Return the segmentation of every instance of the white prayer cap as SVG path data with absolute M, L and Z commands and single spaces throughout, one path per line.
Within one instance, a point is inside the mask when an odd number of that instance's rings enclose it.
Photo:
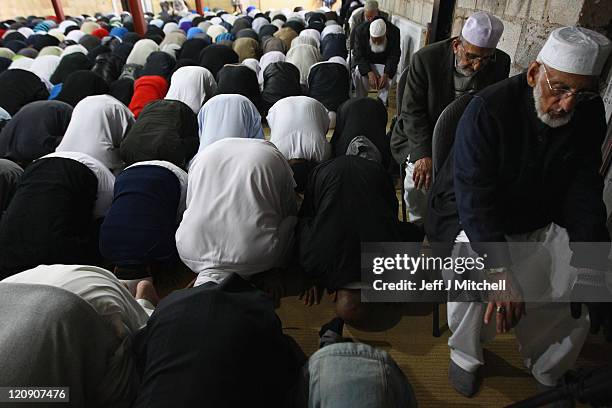
M 585 28 L 571 26 L 558 28 L 551 33 L 539 54 L 537 60 L 557 70 L 568 73 L 583 75 L 600 75 L 603 67 L 609 55 L 612 48 L 612 44 L 608 38 L 601 34 Z
M 369 30 L 370 36 L 375 38 L 384 36 L 386 33 L 386 24 L 384 19 L 380 18 L 371 22 L 370 25 Z
M 473 14 L 468 18 L 463 27 L 461 34 L 464 39 L 471 44 L 483 48 L 496 48 L 504 29 L 503 23 L 496 17 L 486 12 L 481 11 Z
M 213 24 L 216 25 L 220 25 L 223 21 L 220 17 L 214 17 L 209 21 Z

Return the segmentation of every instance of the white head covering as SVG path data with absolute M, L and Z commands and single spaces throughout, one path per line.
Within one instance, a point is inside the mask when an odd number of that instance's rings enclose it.
M 293 241 L 293 233 L 297 218 L 297 209 L 294 191 L 294 182 L 291 169 L 283 156 L 271 143 L 261 140 L 231 138 L 218 141 L 201 152 L 194 158 L 188 176 L 187 208 L 176 234 L 177 249 L 182 260 L 191 270 L 199 274 L 196 285 L 210 280 L 219 282 L 232 272 L 247 277 L 277 267 L 285 266 Z
M 61 42 L 65 40 L 65 36 L 62 30 L 58 29 L 59 28 L 55 28 L 50 30 L 49 30 L 47 34 L 52 36 L 56 38 Z
M 292 40 L 290 49 L 291 48 L 295 46 L 306 44 L 306 45 L 310 45 L 314 47 L 319 48 L 319 43 L 315 38 L 308 36 L 297 36 Z
M 135 334 L 139 329 L 145 325 L 148 319 L 148 315 L 125 287 L 121 283 L 114 274 L 104 269 L 93 266 L 69 265 L 42 265 L 7 278 L 2 282 L 46 285 L 61 288 L 77 295 L 90 304 L 93 308 L 113 329 L 118 338 L 123 339 Z
M 63 32 L 65 32 L 66 28 L 70 27 L 71 26 L 75 26 L 79 25 L 74 21 L 70 20 L 65 20 L 61 22 L 58 27 Z
M 96 201 L 94 206 L 93 215 L 95 219 L 101 218 L 105 217 L 112 203 L 114 189 L 115 177 L 107 167 L 99 161 L 87 154 L 81 152 L 69 151 L 57 151 L 43 157 L 57 157 L 71 159 L 77 161 L 86 166 L 94 173 L 98 181 L 97 190 Z
M 286 58 L 285 54 L 279 51 L 271 51 L 266 53 L 261 57 L 260 62 L 260 69 L 258 77 L 258 80 L 261 86 L 264 82 L 264 77 L 263 75 L 266 68 L 271 64 L 277 62 L 284 62 Z
M 162 30 L 166 35 L 170 33 L 179 29 L 179 27 L 177 23 L 173 22 L 169 22 L 164 25 Z
M 242 65 L 244 65 L 250 68 L 251 69 L 259 76 L 260 70 L 260 64 L 258 60 L 253 58 L 247 58 L 242 61 Z
M 549 36 L 538 56 L 537 60 L 557 70 L 568 73 L 583 75 L 600 75 L 603 67 L 609 55 L 612 48 L 612 44 L 610 40 L 601 34 L 581 27 L 562 27 L 553 31 Z
M 237 17 L 231 14 L 227 14 L 227 13 L 221 16 L 222 19 L 228 23 L 232 25 L 234 24 L 237 19 Z
M 80 40 L 85 34 L 83 31 L 79 30 L 72 30 L 66 35 L 65 40 L 70 40 L 76 42 L 77 44 Z
M 8 69 L 17 69 L 30 70 L 30 68 L 34 61 L 34 59 L 27 57 L 22 57 L 24 56 L 17 58 L 15 58 L 11 64 Z
M 34 73 L 47 85 L 49 90 L 52 86 L 49 80 L 51 76 L 55 71 L 60 62 L 61 58 L 55 55 L 45 55 L 35 58 L 29 70 Z
M 331 62 L 341 64 L 347 68 L 347 70 L 349 70 L 349 66 L 347 61 L 343 58 L 339 56 L 334 56 L 329 59 L 328 62 Z
M 120 143 L 135 121 L 133 114 L 123 103 L 108 95 L 97 95 L 87 97 L 78 103 L 73 111 L 71 120 L 65 134 L 56 151 L 73 151 L 85 153 L 98 160 L 115 174 L 121 171 L 124 166 L 119 154 Z
M 141 39 L 135 43 L 133 48 L 130 53 L 126 61 L 126 64 L 136 64 L 144 66 L 145 62 L 149 55 L 153 52 L 159 51 L 159 47 L 157 43 L 150 39 Z
M 329 34 L 344 34 L 344 30 L 340 25 L 336 24 L 331 24 L 333 25 L 327 25 L 323 30 L 321 34 L 321 41 L 326 36 Z
M 213 24 L 209 21 L 202 21 L 204 22 L 200 22 L 197 26 L 199 28 L 200 28 L 205 34 L 208 30 L 212 25 Z
M 321 33 L 317 30 L 313 29 L 305 29 L 300 32 L 299 36 L 302 37 L 308 37 L 312 38 L 317 42 L 315 43 L 320 44 L 321 37 Z
M 279 30 L 280 29 L 283 27 L 284 23 L 284 21 L 279 19 L 276 19 L 272 20 L 271 24 L 276 26 Z
M 172 76 L 170 83 L 170 87 L 164 99 L 178 100 L 186 104 L 192 109 L 195 114 L 199 112 L 204 102 L 215 94 L 217 86 L 216 82 L 212 74 L 208 69 L 198 66 L 186 66 L 178 69 Z
M 221 18 L 216 16 L 211 19 L 210 18 L 210 22 L 214 25 L 219 25 L 224 21 Z
M 162 28 L 164 23 L 163 20 L 159 19 L 154 19 L 149 22 L 150 25 L 153 25 L 161 29 Z
M 254 104 L 247 98 L 241 95 L 235 94 L 221 94 L 215 96 L 205 103 L 198 115 L 198 119 L 200 140 L 199 152 L 201 152 L 204 148 L 221 139 L 230 138 L 243 138 L 264 139 L 263 129 L 261 123 L 261 117 Z
M 463 27 L 461 34 L 463 38 L 473 45 L 484 48 L 496 48 L 504 29 L 503 23 L 496 17 L 484 11 L 480 11 L 473 14 L 468 18 Z
M 213 43 L 216 42 L 216 37 L 221 34 L 226 33 L 228 32 L 226 28 L 220 25 L 211 25 L 213 26 L 209 27 L 206 33 L 212 39 Z
M 258 17 L 254 19 L 252 23 L 252 28 L 258 35 L 262 26 L 269 24 L 268 20 L 266 18 L 262 17 Z
M 0 47 L 0 57 L 11 59 L 16 55 L 11 49 L 3 47 Z
M 82 53 L 86 56 L 88 54 L 88 50 L 83 46 L 79 44 L 74 44 L 76 45 L 71 45 L 65 48 L 62 52 L 61 57 L 63 57 L 70 54 L 78 52 Z
M 370 25 L 369 30 L 370 36 L 376 38 L 384 36 L 386 33 L 386 23 L 384 19 L 380 18 L 371 22 Z
M 270 141 L 274 143 L 287 160 L 296 159 L 304 159 L 319 162 L 326 160 L 331 156 L 331 147 L 325 136 L 329 127 L 329 118 L 327 110 L 324 105 L 312 98 L 305 96 L 294 96 L 284 98 L 275 103 L 269 111 L 267 118 L 271 131 Z
M 17 30 L 17 31 L 27 38 L 35 32 L 30 28 L 26 27 L 22 27 Z
M 293 46 L 288 52 L 285 61 L 293 64 L 300 70 L 300 81 L 303 85 L 307 84 L 309 70 L 311 66 L 320 61 L 320 54 L 319 49 L 313 46 L 305 44 Z

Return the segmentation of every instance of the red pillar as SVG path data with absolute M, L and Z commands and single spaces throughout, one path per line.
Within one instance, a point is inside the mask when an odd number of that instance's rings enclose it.
M 146 25 L 142 8 L 141 0 L 129 0 L 128 3 L 130 12 L 132 16 L 135 31 L 140 35 L 144 35 L 146 31 Z
M 196 11 L 197 13 L 202 15 L 203 13 L 203 7 L 202 0 L 195 0 L 196 6 Z
M 65 18 L 62 5 L 61 0 L 51 0 L 54 9 L 55 15 L 62 22 Z

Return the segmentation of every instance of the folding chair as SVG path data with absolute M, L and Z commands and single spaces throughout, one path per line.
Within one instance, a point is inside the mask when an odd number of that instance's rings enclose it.
M 465 109 L 474 96 L 471 94 L 465 94 L 455 100 L 445 108 L 439 117 L 433 130 L 432 149 L 432 162 L 433 166 L 432 175 L 433 180 L 435 181 L 435 177 L 447 159 L 452 148 L 458 123 Z M 440 329 L 439 316 L 439 303 L 434 303 L 433 308 L 432 321 L 433 327 L 432 333 L 435 338 L 441 335 Z

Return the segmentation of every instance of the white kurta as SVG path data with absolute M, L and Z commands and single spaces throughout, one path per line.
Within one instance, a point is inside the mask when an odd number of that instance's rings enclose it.
M 206 100 L 212 97 L 216 93 L 217 84 L 211 72 L 205 68 L 197 66 L 186 66 L 178 69 L 172 76 L 169 89 L 164 99 L 173 100 L 177 100 L 186 104 L 197 114 Z
M 294 230 L 297 220 L 297 209 L 292 171 L 284 157 L 271 143 L 261 140 L 232 138 L 218 141 L 201 152 L 194 158 L 188 176 L 187 208 L 176 234 L 177 249 L 182 260 L 191 270 L 199 274 L 198 279 L 199 284 L 209 281 L 219 282 L 233 272 L 245 277 L 286 265 L 288 253 L 292 247 Z
M 305 96 L 295 96 L 281 99 L 273 105 L 268 114 L 267 120 L 271 130 L 270 140 L 288 160 L 293 159 L 305 159 L 311 161 L 321 162 L 331 157 L 331 147 L 326 138 L 326 134 L 329 128 L 329 118 L 327 110 L 324 105 L 312 98 Z
M 97 95 L 87 97 L 78 103 L 74 109 L 70 123 L 62 140 L 56 149 L 57 152 L 70 151 L 85 153 L 99 161 L 116 175 L 124 168 L 124 164 L 119 155 L 119 149 L 121 142 L 135 121 L 133 114 L 125 105 L 109 95 Z
M 129 292 L 112 273 L 104 269 L 93 266 L 69 265 L 42 265 L 4 279 L 3 282 L 50 285 L 67 290 L 79 296 L 91 305 L 101 317 L 109 323 L 118 337 L 122 339 L 134 334 L 145 325 L 148 319 L 148 315 Z
M 539 383 L 552 387 L 574 364 L 583 346 L 589 331 L 589 321 L 583 310 L 581 318 L 575 320 L 570 313 L 569 303 L 542 303 L 526 302 L 526 313 L 515 328 L 515 333 L 524 362 Z M 487 304 L 478 302 L 449 302 L 447 311 L 449 326 L 452 333 L 448 341 L 452 361 L 466 371 L 473 372 L 485 363 L 483 355 L 483 343 L 494 339 L 496 334 L 496 322 L 495 317 L 486 325 L 482 322 Z M 553 282 L 558 279 L 552 276 L 554 269 L 551 259 L 556 259 L 555 254 L 538 252 L 529 258 L 513 259 L 522 265 L 513 272 L 534 276 L 549 272 L 549 276 L 541 276 L 540 282 Z M 541 242 L 552 247 L 560 247 L 552 243 L 567 239 L 567 232 L 555 223 L 531 233 L 518 234 L 508 237 L 510 241 L 527 242 Z M 469 242 L 465 233 L 461 232 L 458 236 L 456 242 Z

